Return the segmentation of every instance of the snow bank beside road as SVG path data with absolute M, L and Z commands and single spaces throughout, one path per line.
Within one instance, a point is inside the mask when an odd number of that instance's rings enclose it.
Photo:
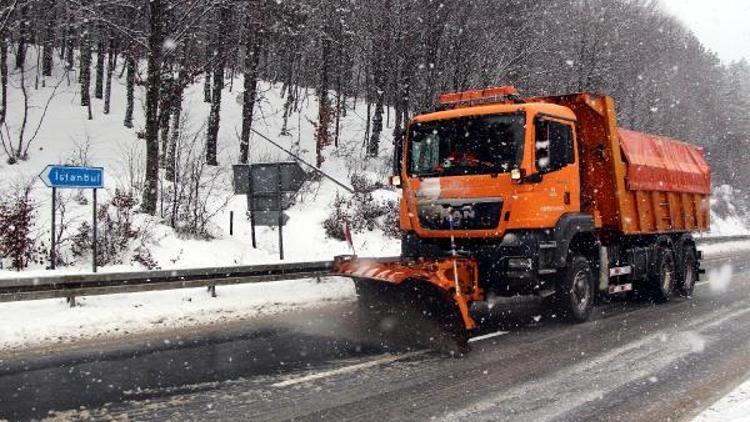
M 51 299 L 0 304 L 0 352 L 58 343 L 70 343 L 84 339 L 120 336 L 157 330 L 205 325 L 246 319 L 254 317 L 333 302 L 350 300 L 354 298 L 354 287 L 350 281 L 339 278 L 327 278 L 320 281 L 314 280 L 285 281 L 217 287 L 217 298 L 212 298 L 204 288 L 199 288 L 154 292 L 132 293 L 76 298 L 79 306 L 72 308 L 67 306 L 64 299 Z
M 693 422 L 750 422 L 750 378 L 734 390 L 705 410 L 694 419 Z
M 735 251 L 750 250 L 750 240 L 744 240 L 742 241 L 733 241 L 711 244 L 698 245 L 698 249 L 703 252 L 705 257 L 733 252 Z

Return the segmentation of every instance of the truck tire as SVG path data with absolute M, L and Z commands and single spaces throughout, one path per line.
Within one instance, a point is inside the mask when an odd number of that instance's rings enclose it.
M 559 309 L 565 317 L 575 322 L 584 322 L 588 320 L 593 309 L 595 297 L 594 281 L 590 263 L 587 258 L 581 255 L 575 255 L 570 259 L 563 279 L 558 283 L 556 297 L 556 301 Z
M 683 258 L 681 264 L 680 279 L 677 288 L 678 293 L 683 297 L 689 298 L 692 297 L 698 277 L 697 259 L 695 250 L 693 244 L 686 244 L 682 253 Z
M 656 259 L 649 278 L 650 289 L 653 300 L 658 303 L 664 303 L 669 301 L 674 293 L 676 281 L 676 268 L 674 255 L 672 249 L 666 246 L 658 246 L 656 253 Z

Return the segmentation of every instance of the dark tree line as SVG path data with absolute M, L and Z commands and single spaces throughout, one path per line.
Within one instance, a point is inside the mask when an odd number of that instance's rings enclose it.
M 414 113 L 431 109 L 441 92 L 501 85 L 516 85 L 525 96 L 593 90 L 610 94 L 616 98 L 622 126 L 680 138 L 706 146 L 718 181 L 741 185 L 750 183 L 750 173 L 741 166 L 749 137 L 750 67 L 744 62 L 723 65 L 680 22 L 662 12 L 654 0 L 563 0 L 534 2 L 526 0 L 300 0 L 294 1 L 248 0 L 6 0 L 0 8 L 0 68 L 2 75 L 1 120 L 5 116 L 7 76 L 24 63 L 28 47 L 42 48 L 42 75 L 50 75 L 55 64 L 78 73 L 82 106 L 91 109 L 91 89 L 95 98 L 104 98 L 105 113 L 111 100 L 127 102 L 123 124 L 133 128 L 134 88 L 141 84 L 145 89 L 146 186 L 141 207 L 152 214 L 156 209 L 158 174 L 163 168 L 167 179 L 172 179 L 184 88 L 202 83 L 205 101 L 211 105 L 206 127 L 206 163 L 218 165 L 217 145 L 234 134 L 220 134 L 222 92 L 241 74 L 243 94 L 242 128 L 235 145 L 238 163 L 248 161 L 251 131 L 258 104 L 258 80 L 278 83 L 285 101 L 281 136 L 288 134 L 286 120 L 300 109 L 306 89 L 314 93 L 318 104 L 315 135 L 318 165 L 324 161 L 324 149 L 338 146 L 341 118 L 364 99 L 366 126 L 362 143 L 369 156 L 378 156 L 382 142 L 390 142 Z M 111 98 L 112 75 L 124 80 L 127 98 Z M 396 125 L 395 134 L 383 133 L 387 125 Z

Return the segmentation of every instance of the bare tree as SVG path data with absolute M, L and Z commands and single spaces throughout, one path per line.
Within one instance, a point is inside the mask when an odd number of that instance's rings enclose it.
M 218 24 L 216 28 L 216 47 L 213 54 L 213 92 L 211 104 L 211 108 L 207 128 L 206 151 L 206 161 L 208 165 L 218 166 L 217 155 L 218 133 L 219 131 L 222 93 L 224 86 L 225 71 L 227 60 L 226 61 L 228 47 L 227 40 L 228 25 L 230 24 L 232 9 L 228 3 L 222 3 L 218 8 Z
M 243 107 L 242 126 L 240 141 L 240 163 L 248 163 L 249 140 L 257 94 L 257 85 L 259 77 L 259 65 L 264 41 L 266 0 L 256 0 L 248 5 L 245 18 L 246 22 L 244 30 L 245 46 L 244 79 Z

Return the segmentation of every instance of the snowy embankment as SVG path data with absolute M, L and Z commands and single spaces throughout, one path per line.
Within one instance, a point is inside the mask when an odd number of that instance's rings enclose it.
M 354 292 L 350 281 L 332 279 L 319 282 L 313 280 L 218 287 L 218 298 L 211 298 L 203 288 L 79 298 L 77 307 L 71 309 L 57 299 L 0 304 L 0 350 L 186 326 L 211 324 L 351 298 Z M 35 215 L 31 236 L 44 248 L 50 236 L 51 191 L 36 177 L 48 163 L 101 166 L 105 168 L 105 188 L 99 192 L 99 204 L 106 204 L 117 190 L 137 193 L 142 180 L 145 145 L 136 135 L 143 130 L 144 88 L 136 87 L 134 129 L 122 126 L 126 107 L 124 79 L 113 79 L 111 114 L 102 114 L 103 101 L 92 97 L 93 120 L 89 120 L 87 108 L 80 107 L 80 93 L 76 74 L 58 69 L 35 90 L 27 81 L 30 125 L 36 127 L 49 100 L 49 108 L 29 151 L 29 158 L 14 165 L 0 164 L 1 193 L 5 199 L 13 192 L 29 187 Z M 245 196 L 232 195 L 231 166 L 237 161 L 242 111 L 241 94 L 242 78 L 238 77 L 233 84 L 227 82 L 223 97 L 219 138 L 219 179 L 215 190 L 208 197 L 207 209 L 215 212 L 208 224 L 211 240 L 181 235 L 169 226 L 169 203 L 158 203 L 159 212 L 164 218 L 133 214 L 133 225 L 143 234 L 134 242 L 144 244 L 159 268 L 166 269 L 265 264 L 279 262 L 277 228 L 257 227 L 258 249 L 252 248 Z M 348 195 L 329 180 L 305 184 L 294 206 L 285 212 L 290 218 L 284 229 L 286 262 L 329 260 L 335 255 L 351 253 L 347 243 L 327 238 L 322 225 L 337 195 Z M 368 158 L 362 148 L 366 124 L 364 102 L 348 100 L 346 116 L 341 117 L 340 146 L 327 146 L 322 170 L 348 185 L 352 174 L 365 176 L 372 181 L 384 180 L 390 164 L 392 120 L 384 122 L 380 157 Z M 303 90 L 299 91 L 299 109 L 290 113 L 284 137 L 284 102 L 280 86 L 264 82 L 259 85 L 260 98 L 257 104 L 254 128 L 300 154 L 307 162 L 315 162 L 314 122 L 318 111 L 315 96 Z M 60 256 L 64 262 L 50 272 L 44 253 L 20 273 L 9 269 L 9 260 L 0 259 L 0 284 L 3 278 L 90 273 L 91 255 L 72 253 L 71 238 L 82 223 L 91 221 L 90 191 L 63 190 L 57 204 L 64 204 L 64 215 L 58 215 L 58 230 L 64 230 Z M 210 106 L 203 101 L 202 84 L 198 83 L 185 90 L 182 131 L 188 139 L 201 138 Z M 376 256 L 398 255 L 400 248 L 398 241 L 376 230 L 354 233 L 354 245 L 358 254 Z M 8 94 L 8 127 L 11 134 L 18 133 L 24 118 L 20 74 L 12 74 Z M 289 161 L 289 157 L 257 136 L 251 137 L 250 162 Z M 144 266 L 132 260 L 132 249 L 124 252 L 119 263 L 100 266 L 99 272 L 144 271 Z M 382 190 L 373 193 L 377 199 L 396 199 L 397 192 Z M 230 212 L 234 212 L 234 235 L 229 234 Z M 36 63 L 34 56 L 26 62 Z
M 698 415 L 692 422 L 746 422 L 750 421 L 750 378 L 742 384 Z
M 217 287 L 217 298 L 212 298 L 205 288 L 95 296 L 77 298 L 78 306 L 70 308 L 62 298 L 0 304 L 0 353 L 33 347 L 62 345 L 78 341 L 131 335 L 153 331 L 163 331 L 189 327 L 207 326 L 257 317 L 290 310 L 323 305 L 328 303 L 352 300 L 354 296 L 353 284 L 349 281 L 337 278 L 316 280 L 279 281 L 262 284 L 223 286 Z
M 37 177 L 47 164 L 83 164 L 105 167 L 105 188 L 99 192 L 99 204 L 106 204 L 117 190 L 133 193 L 137 200 L 141 195 L 145 142 L 136 135 L 144 129 L 144 90 L 137 86 L 133 130 L 123 126 L 126 102 L 124 79 L 113 79 L 111 114 L 102 114 L 103 100 L 92 98 L 93 119 L 89 121 L 87 109 L 80 106 L 80 94 L 75 72 L 68 74 L 58 68 L 37 90 L 26 78 L 30 106 L 28 120 L 31 129 L 44 116 L 38 135 L 30 146 L 28 159 L 14 165 L 0 164 L 0 193 L 4 196 L 29 186 L 34 210 L 33 237 L 40 246 L 49 247 L 51 193 Z M 237 162 L 242 112 L 241 97 L 242 78 L 238 76 L 233 85 L 227 82 L 223 97 L 219 138 L 219 167 L 209 170 L 219 174 L 216 185 L 208 197 L 206 207 L 211 215 L 207 229 L 213 239 L 205 240 L 181 235 L 169 226 L 170 203 L 159 202 L 156 218 L 135 213 L 132 220 L 141 233 L 137 242 L 142 242 L 161 269 L 263 264 L 278 262 L 277 230 L 273 227 L 257 227 L 258 249 L 250 247 L 250 221 L 245 217 L 247 206 L 245 196 L 233 195 L 230 168 Z M 332 182 L 324 179 L 304 185 L 294 206 L 286 212 L 291 218 L 284 229 L 286 261 L 303 261 L 328 259 L 337 254 L 351 253 L 346 243 L 327 238 L 322 226 L 336 195 L 349 195 Z M 362 148 L 366 124 L 364 102 L 348 100 L 346 115 L 341 118 L 340 146 L 326 146 L 323 170 L 347 185 L 352 174 L 365 176 L 372 181 L 383 181 L 390 167 L 392 118 L 383 122 L 380 157 L 368 158 Z M 298 111 L 292 111 L 287 119 L 285 136 L 280 135 L 284 126 L 284 99 L 281 94 L 281 86 L 263 82 L 259 86 L 260 97 L 253 127 L 287 148 L 297 152 L 308 162 L 315 162 L 314 122 L 318 114 L 316 96 L 300 89 Z M 89 272 L 92 265 L 89 251 L 76 255 L 71 252 L 71 239 L 80 225 L 91 220 L 90 191 L 64 190 L 58 202 L 65 205 L 64 215 L 58 217 L 58 230 L 65 230 L 59 255 L 64 262 L 54 272 L 45 270 L 47 263 L 43 254 L 24 271 L 23 275 L 62 274 Z M 204 134 L 209 105 L 203 101 L 202 83 L 195 83 L 185 91 L 182 127 L 187 142 Z M 398 250 L 398 243 L 377 231 L 355 234 L 354 241 L 358 252 L 370 255 L 391 255 Z M 12 73 L 8 96 L 8 125 L 11 135 L 19 132 L 24 116 L 20 76 Z M 289 161 L 289 156 L 255 135 L 250 140 L 250 162 Z M 132 260 L 131 251 L 125 251 L 120 264 L 101 266 L 99 272 L 141 271 L 145 267 Z M 10 270 L 9 259 L 0 259 L 0 278 L 18 277 L 20 273 Z M 375 193 L 380 197 L 395 199 L 397 192 L 382 190 Z M 234 213 L 234 234 L 229 234 L 230 212 Z M 195 153 L 196 160 L 202 158 L 202 153 Z M 48 112 L 42 113 L 49 99 Z M 30 57 L 28 63 L 35 63 L 35 57 Z M 191 145 L 181 145 L 183 151 Z

